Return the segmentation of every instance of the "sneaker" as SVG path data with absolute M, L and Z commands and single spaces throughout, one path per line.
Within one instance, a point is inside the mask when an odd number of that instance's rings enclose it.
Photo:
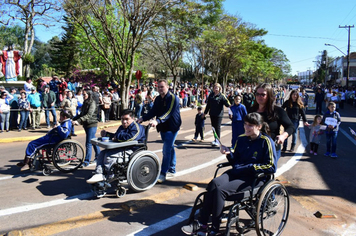
M 283 147 L 281 151 L 284 152 L 286 152 L 286 147 Z
M 88 161 L 84 161 L 82 165 L 84 167 L 85 167 L 89 166 L 89 162 Z
M 331 158 L 336 159 L 338 157 L 336 153 L 332 153 L 331 156 Z
M 175 173 L 169 172 L 167 172 L 166 175 L 166 179 L 175 177 Z
M 95 158 L 94 160 L 89 162 L 91 164 L 95 164 L 96 166 L 97 160 Z
M 314 153 L 315 157 L 317 154 L 315 151 Z
M 22 167 L 26 164 L 24 162 L 20 162 L 16 164 L 18 167 Z
M 204 139 L 201 139 L 200 142 L 204 142 Z
M 218 145 L 216 141 L 215 141 L 214 141 L 211 143 L 213 147 L 219 146 Z
M 315 152 L 311 151 L 310 150 L 310 154 L 313 154 Z
M 330 156 L 330 152 L 327 152 L 323 155 L 326 156 Z
M 291 146 L 290 152 L 294 152 L 295 150 L 294 145 L 292 148 Z
M 47 129 L 50 129 L 52 127 L 48 126 L 47 125 Z
M 192 224 L 184 226 L 181 228 L 182 232 L 188 235 L 207 235 L 208 231 L 208 227 L 200 224 L 196 219 Z
M 86 181 L 88 184 L 91 184 L 103 181 L 105 180 L 105 178 L 103 174 L 96 174 L 94 175 L 89 179 Z
M 30 168 L 29 164 L 25 164 L 21 169 L 21 171 L 25 171 L 30 169 Z
M 158 177 L 157 183 L 161 183 L 160 184 L 164 182 L 166 179 L 166 177 L 164 175 L 160 174 L 159 179 Z
M 197 140 L 193 138 L 192 140 L 191 138 L 191 141 L 196 142 Z

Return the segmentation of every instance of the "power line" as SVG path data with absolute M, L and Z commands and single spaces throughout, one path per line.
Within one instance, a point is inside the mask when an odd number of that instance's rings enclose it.
M 343 40 L 338 40 L 330 38 L 323 37 L 307 36 L 290 35 L 289 35 L 273 34 L 267 34 L 272 36 L 287 37 L 302 38 L 322 39 L 324 39 L 336 41 L 345 41 Z M 352 41 L 356 41 L 356 40 L 352 40 Z

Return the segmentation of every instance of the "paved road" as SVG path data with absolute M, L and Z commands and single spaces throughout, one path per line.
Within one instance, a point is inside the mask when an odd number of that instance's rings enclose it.
M 91 176 L 94 166 L 79 170 L 72 174 L 54 173 L 50 176 L 44 176 L 40 173 L 21 173 L 15 165 L 23 156 L 26 142 L 0 143 L 0 221 L 0 235 L 6 232 L 20 230 L 23 235 L 175 235 L 183 235 L 179 229 L 185 222 L 196 195 L 202 191 L 213 175 L 216 163 L 224 161 L 224 157 L 219 153 L 218 149 L 210 147 L 209 143 L 212 139 L 209 118 L 206 127 L 206 141 L 202 143 L 190 143 L 194 130 L 195 110 L 182 112 L 183 126 L 177 138 L 177 176 L 161 185 L 157 185 L 148 191 L 140 193 L 129 192 L 125 197 L 118 199 L 113 192 L 100 199 L 94 199 L 85 180 Z M 309 130 L 301 127 L 297 153 L 288 153 L 278 161 L 278 178 L 287 181 L 287 187 L 291 197 L 291 208 L 289 221 L 283 235 L 355 235 L 356 209 L 356 187 L 354 182 L 355 150 L 355 141 L 350 139 L 347 129 L 351 125 L 356 131 L 356 109 L 349 107 L 341 112 L 343 122 L 338 140 L 338 159 L 334 160 L 323 156 L 309 156 L 304 152 Z M 157 132 L 151 130 L 149 138 L 149 149 L 161 156 L 162 143 Z M 222 131 L 222 141 L 225 145 L 231 142 L 231 128 L 225 112 Z M 337 215 L 335 219 L 318 219 L 313 215 L 317 210 Z M 200 187 L 198 191 L 188 191 L 181 187 L 188 183 L 193 183 Z M 84 144 L 84 135 L 80 134 L 76 139 Z M 321 144 L 319 153 L 324 153 L 325 145 Z M 308 119 L 311 123 L 312 116 L 308 114 Z M 245 235 L 256 235 L 252 231 Z M 107 129 L 116 130 L 115 126 Z

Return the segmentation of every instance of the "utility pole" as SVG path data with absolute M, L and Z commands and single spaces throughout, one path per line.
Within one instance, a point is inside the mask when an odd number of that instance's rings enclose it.
M 350 32 L 351 28 L 354 28 L 354 25 L 350 26 L 351 25 L 346 26 L 347 25 L 343 26 L 339 26 L 339 28 L 344 28 L 348 29 L 348 43 L 347 60 L 347 72 L 346 85 L 346 89 L 348 89 L 349 78 L 350 66 Z

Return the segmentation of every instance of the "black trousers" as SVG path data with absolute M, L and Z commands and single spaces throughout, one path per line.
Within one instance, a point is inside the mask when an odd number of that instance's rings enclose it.
M 222 117 L 214 116 L 210 116 L 211 122 L 211 126 L 214 127 L 214 128 L 216 132 L 218 137 L 220 138 L 221 127 Z
M 316 104 L 316 114 L 322 114 L 322 102 L 319 103 L 318 101 Z
M 219 230 L 221 216 L 223 212 L 224 204 L 227 197 L 232 195 L 238 192 L 246 190 L 250 188 L 254 179 L 250 177 L 244 176 L 237 176 L 231 172 L 233 170 L 228 170 L 220 176 L 212 180 L 208 185 L 206 194 L 204 196 L 204 205 L 200 211 L 200 215 L 199 222 L 205 225 L 208 223 L 209 217 L 212 214 L 212 225 L 214 232 Z
M 320 144 L 317 144 L 313 142 L 311 142 L 310 145 L 310 150 L 316 153 L 317 153 L 319 145 Z
M 204 127 L 196 126 L 195 130 L 194 139 L 197 139 L 200 134 L 201 140 L 204 140 Z

